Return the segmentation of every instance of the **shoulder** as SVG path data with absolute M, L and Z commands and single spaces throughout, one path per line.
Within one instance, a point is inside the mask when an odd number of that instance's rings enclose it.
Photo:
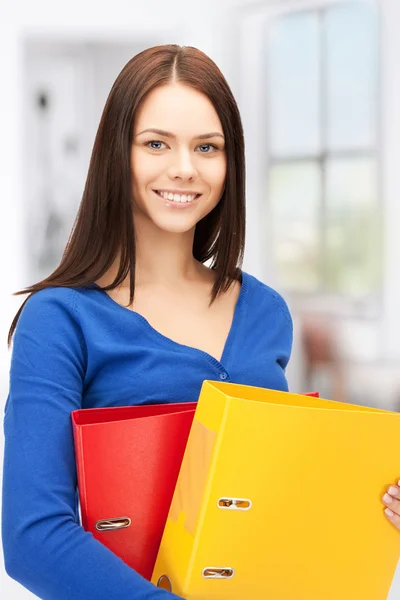
M 80 325 L 78 309 L 79 289 L 59 287 L 50 287 L 31 294 L 25 301 L 24 300 L 15 333 L 16 337 L 22 332 L 31 333 L 38 336 L 52 334 L 58 336 L 64 336 L 70 333 L 80 335 Z
M 19 373 L 27 373 L 26 369 L 35 369 L 35 373 L 52 380 L 53 375 L 67 374 L 73 371 L 83 375 L 87 351 L 77 309 L 78 291 L 73 288 L 50 287 L 31 294 L 23 304 L 13 337 L 11 366 L 13 371 L 17 368 Z
M 39 316 L 53 316 L 65 312 L 76 312 L 77 308 L 77 297 L 78 293 L 76 289 L 72 288 L 56 287 L 50 287 L 34 293 L 29 296 L 23 305 L 21 315 L 25 320 Z
M 281 315 L 292 329 L 292 319 L 288 305 L 282 295 L 274 289 L 251 274 L 243 272 L 243 282 L 247 287 L 248 298 L 249 303 L 262 309 L 276 312 Z

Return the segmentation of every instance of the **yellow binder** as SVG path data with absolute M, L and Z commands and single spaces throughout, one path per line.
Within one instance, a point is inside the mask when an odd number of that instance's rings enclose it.
M 152 579 L 154 583 L 189 600 L 263 600 L 386 600 L 400 553 L 400 533 L 384 516 L 381 498 L 388 484 L 396 483 L 400 476 L 400 414 L 295 394 L 226 383 L 206 381 L 203 385 Z

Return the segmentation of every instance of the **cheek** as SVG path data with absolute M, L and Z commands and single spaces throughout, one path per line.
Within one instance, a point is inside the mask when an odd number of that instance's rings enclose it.
M 208 170 L 208 180 L 211 187 L 215 188 L 215 191 L 219 193 L 223 186 L 225 181 L 226 175 L 226 162 L 225 158 L 220 160 L 210 161 L 211 164 Z
M 163 167 L 161 157 L 148 156 L 148 154 L 137 152 L 133 152 L 131 159 L 131 165 L 133 180 L 137 187 L 145 186 L 155 180 L 160 171 Z

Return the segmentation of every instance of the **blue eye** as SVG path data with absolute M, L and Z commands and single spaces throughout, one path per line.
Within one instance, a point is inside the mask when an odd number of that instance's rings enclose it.
M 145 145 L 150 148 L 150 149 L 155 151 L 160 150 L 162 149 L 160 148 L 155 148 L 148 145 L 155 144 L 162 144 L 164 143 L 158 140 L 152 140 L 148 142 Z
M 203 144 L 198 147 L 200 148 L 205 148 L 203 147 L 213 148 L 214 150 L 218 150 L 218 149 L 215 145 L 211 144 Z M 212 153 L 210 152 L 200 152 L 203 153 Z

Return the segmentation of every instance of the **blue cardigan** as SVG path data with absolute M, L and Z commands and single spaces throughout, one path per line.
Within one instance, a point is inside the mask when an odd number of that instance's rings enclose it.
M 43 600 L 152 600 L 178 597 L 146 581 L 80 526 L 74 449 L 70 414 L 73 409 L 166 402 L 197 401 L 203 380 L 219 380 L 287 391 L 285 372 L 292 346 L 292 321 L 286 305 L 280 295 L 252 276 L 243 272 L 242 285 L 231 328 L 220 362 L 204 351 L 177 343 L 156 331 L 143 316 L 119 305 L 98 287 L 77 288 L 50 288 L 34 294 L 24 307 L 15 333 L 10 372 L 10 389 L 4 416 L 5 447 L 3 480 L 2 535 L 6 570 L 9 575 Z

